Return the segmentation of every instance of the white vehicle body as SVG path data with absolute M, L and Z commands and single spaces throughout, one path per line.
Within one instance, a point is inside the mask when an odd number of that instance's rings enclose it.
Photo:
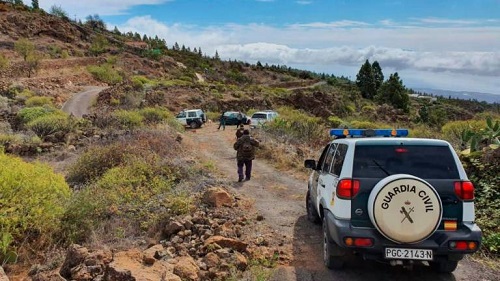
M 259 111 L 254 113 L 251 118 L 250 125 L 250 126 L 254 128 L 267 122 L 271 121 L 277 117 L 278 115 L 278 113 L 274 111 L 270 110 L 265 110 L 267 111 Z

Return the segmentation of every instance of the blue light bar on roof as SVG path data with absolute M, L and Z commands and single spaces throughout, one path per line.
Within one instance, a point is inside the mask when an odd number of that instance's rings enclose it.
M 371 137 L 375 136 L 384 137 L 404 137 L 408 136 L 408 129 L 330 129 L 330 136 L 345 137 Z

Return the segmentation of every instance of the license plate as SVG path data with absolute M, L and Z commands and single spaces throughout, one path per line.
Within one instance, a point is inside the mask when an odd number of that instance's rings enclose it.
M 385 258 L 388 259 L 399 259 L 422 260 L 429 260 L 427 261 L 433 260 L 433 254 L 432 250 L 428 249 L 417 249 L 395 248 L 386 248 L 385 251 Z

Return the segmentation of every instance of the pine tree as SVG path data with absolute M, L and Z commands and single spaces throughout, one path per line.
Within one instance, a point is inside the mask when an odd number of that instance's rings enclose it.
M 173 49 L 177 51 L 181 50 L 180 49 L 179 44 L 176 42 L 175 41 Z
M 356 77 L 357 78 L 356 83 L 363 97 L 369 99 L 373 99 L 376 94 L 376 85 L 373 74 L 372 67 L 368 60 L 366 60 L 366 61 L 361 67 Z
M 390 75 L 390 77 L 387 81 L 382 84 L 375 99 L 380 103 L 384 103 L 389 104 L 396 108 L 401 109 L 405 112 L 409 112 L 410 100 L 402 81 L 399 77 L 397 72 Z
M 376 90 L 378 90 L 382 84 L 384 80 L 384 76 L 381 68 L 378 62 L 379 61 L 374 61 L 372 65 L 372 71 L 375 83 Z
M 38 10 L 39 8 L 39 1 L 37 0 L 32 0 L 32 7 L 34 10 Z
M 219 60 L 220 60 L 220 57 L 217 50 L 216 50 L 215 54 L 214 59 Z
M 114 34 L 121 35 L 121 33 L 117 27 L 118 26 L 115 26 L 113 32 Z

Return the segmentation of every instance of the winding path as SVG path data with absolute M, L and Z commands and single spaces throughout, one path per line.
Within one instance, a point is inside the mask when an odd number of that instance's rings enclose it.
M 91 106 L 93 101 L 101 91 L 108 87 L 88 86 L 82 92 L 76 93 L 63 105 L 62 110 L 68 114 L 72 114 L 76 117 L 81 117 L 84 115 L 89 113 L 89 109 Z

